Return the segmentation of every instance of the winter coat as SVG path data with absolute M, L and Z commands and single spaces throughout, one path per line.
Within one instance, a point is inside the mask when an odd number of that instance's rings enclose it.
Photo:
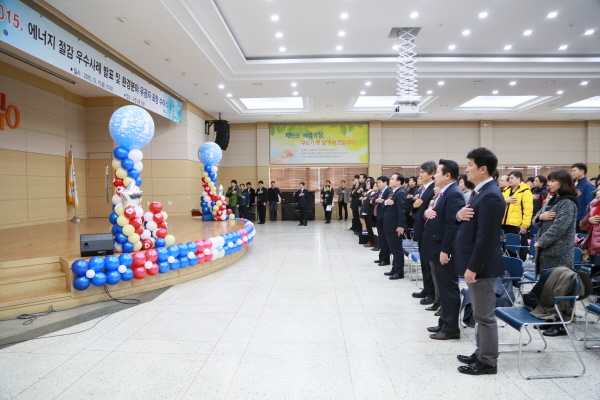
M 591 183 L 584 177 L 576 182 L 576 190 L 582 194 L 577 198 L 578 208 L 577 221 L 581 221 L 587 213 L 587 207 L 594 198 L 592 194 L 596 189 L 592 183 Z
M 327 187 L 323 187 L 321 191 L 321 196 L 322 202 L 326 205 L 332 205 L 334 198 L 334 191 L 333 187 L 330 186 L 328 190 Z M 325 195 L 329 195 L 326 198 Z
M 236 193 L 234 194 L 232 189 L 233 188 L 229 187 L 226 193 L 227 201 L 229 207 L 232 208 L 236 207 L 238 204 L 238 200 L 241 199 L 241 195 L 240 190 L 238 186 L 237 185 L 234 189 Z
M 250 195 L 247 189 L 245 189 L 241 194 L 240 198 L 239 196 L 238 204 L 242 207 L 244 207 L 250 205 Z M 243 196 L 244 198 L 241 197 Z
M 596 207 L 593 207 L 591 211 L 583 219 L 580 224 L 581 228 L 588 231 L 588 235 L 585 240 L 581 247 L 582 249 L 586 250 L 589 255 L 600 255 L 600 225 L 591 225 L 589 222 L 589 218 L 592 217 L 592 214 Z
M 522 181 L 512 197 L 516 199 L 516 203 L 511 204 L 507 204 L 502 222 L 502 225 L 521 226 L 527 229 L 530 227 L 533 214 L 533 196 L 530 187 Z M 503 192 L 503 196 L 505 200 L 511 197 L 512 188 L 509 185 Z
M 561 266 L 566 266 L 570 268 L 574 268 L 574 240 L 576 232 L 577 200 L 575 196 L 568 195 L 559 197 L 554 196 L 546 203 L 533 219 L 533 224 L 539 228 L 536 240 L 540 247 L 537 251 L 536 258 L 538 261 L 536 264 L 536 270 L 546 269 Z M 540 220 L 538 217 L 546 211 L 551 211 L 556 213 L 555 219 L 549 221 L 545 220 Z
M 535 215 L 541 208 L 548 197 L 549 193 L 545 185 L 540 188 L 533 188 L 532 190 L 532 194 L 535 195 L 539 195 L 539 198 L 534 200 L 533 202 L 534 208 L 533 214 Z

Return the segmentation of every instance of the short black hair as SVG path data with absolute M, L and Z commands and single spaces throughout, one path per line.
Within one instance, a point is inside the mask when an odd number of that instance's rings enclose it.
M 341 180 L 340 183 L 343 183 L 341 182 L 345 183 L 345 180 Z
M 359 179 L 359 175 L 354 175 L 353 179 Z
M 389 177 L 385 176 L 381 176 L 377 178 L 377 181 L 381 181 L 387 184 L 389 184 Z
M 547 179 L 544 175 L 537 175 L 536 178 L 538 178 L 539 181 L 544 185 L 546 185 L 548 180 Z
M 531 182 L 533 183 L 535 179 L 535 177 L 528 177 L 526 180 L 526 182 Z
M 412 180 L 416 183 L 415 184 L 417 183 L 418 179 L 418 177 L 416 176 L 410 176 L 409 179 L 409 181 Z
M 513 175 L 515 177 L 519 178 L 522 183 L 523 179 L 523 175 L 521 171 L 516 170 L 509 172 L 508 176 Z
M 366 183 L 368 183 L 371 189 L 373 189 L 375 184 L 375 180 L 371 177 L 369 177 L 366 179 Z
M 485 166 L 487 170 L 488 174 L 492 175 L 496 169 L 498 164 L 498 160 L 492 151 L 484 147 L 480 147 L 472 150 L 467 154 L 467 159 L 472 159 L 477 167 L 481 167 Z
M 251 185 L 251 182 L 247 182 L 246 185 Z
M 276 181 L 271 181 L 270 183 L 274 184 L 275 182 Z
M 426 161 L 420 165 L 420 169 L 424 171 L 428 174 L 431 175 L 435 174 L 437 168 L 437 164 L 433 161 Z
M 258 184 L 264 184 L 264 183 L 261 179 L 260 181 L 259 179 Z
M 331 185 L 331 181 L 329 180 L 324 181 L 327 183 L 330 183 Z
M 460 174 L 458 178 L 458 181 L 462 180 L 464 185 L 469 189 L 471 189 L 471 190 L 475 188 L 475 185 L 471 182 L 468 180 L 468 176 L 465 174 Z
M 392 176 L 392 178 L 395 174 L 396 176 L 396 180 L 397 180 L 402 184 L 404 184 L 404 180 L 405 180 L 403 175 L 400 173 L 393 173 Z
M 239 185 L 240 187 L 243 186 L 245 187 L 245 184 L 244 183 L 240 183 Z
M 305 183 L 304 182 L 300 182 L 301 185 L 305 186 Z
M 572 165 L 571 168 L 576 168 L 580 170 L 584 171 L 584 175 L 586 175 L 588 170 L 587 165 L 583 163 L 576 163 Z
M 563 170 L 557 170 L 550 172 L 548 176 L 548 180 L 559 181 L 560 187 L 557 192 L 561 196 L 567 195 L 571 195 L 576 196 L 577 192 L 573 181 L 570 175 L 567 171 Z
M 237 185 L 238 184 L 237 180 L 231 180 L 231 183 L 235 183 Z
M 451 178 L 455 180 L 458 179 L 459 173 L 459 168 L 458 164 L 454 161 L 452 160 L 440 159 L 438 164 L 442 165 L 442 172 L 444 175 L 449 173 Z
M 367 179 L 367 175 L 363 173 L 361 173 L 360 176 L 364 178 L 362 179 Z
M 492 175 L 491 175 L 494 180 L 498 180 L 499 176 L 499 171 L 496 169 L 493 173 Z

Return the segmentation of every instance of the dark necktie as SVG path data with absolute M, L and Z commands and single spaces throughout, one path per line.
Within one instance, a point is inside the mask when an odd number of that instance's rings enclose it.
M 469 199 L 469 200 L 468 204 L 471 205 L 477 193 L 473 190 Z

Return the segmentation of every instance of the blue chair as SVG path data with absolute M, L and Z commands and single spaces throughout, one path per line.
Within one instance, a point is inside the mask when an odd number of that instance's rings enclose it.
M 600 348 L 600 345 L 588 345 L 588 341 L 600 341 L 600 339 L 595 338 L 593 339 L 588 338 L 588 326 L 592 324 L 597 324 L 600 317 L 600 303 L 592 303 L 587 306 L 586 309 L 585 331 L 584 338 L 584 345 L 586 349 L 593 349 Z M 598 317 L 595 321 L 590 321 L 589 318 L 590 313 Z
M 509 275 L 503 277 L 503 282 L 511 281 L 512 283 L 511 287 L 521 287 L 517 284 L 522 280 L 524 271 L 523 264 L 520 259 L 503 256 L 502 258 L 504 270 Z M 514 302 L 510 295 L 507 291 L 506 287 L 504 289 L 514 307 Z
M 522 248 L 528 248 L 531 246 L 521 246 L 521 236 L 516 234 L 508 233 L 506 234 L 505 249 L 505 255 L 512 257 L 511 253 L 515 254 L 514 258 L 519 258 L 519 250 Z
M 529 311 L 523 307 L 502 307 L 496 308 L 495 313 L 497 317 L 519 332 L 519 350 L 500 351 L 503 353 L 518 352 L 518 370 L 520 375 L 527 380 L 533 379 L 550 378 L 577 377 L 582 376 L 585 372 L 585 365 L 576 347 L 571 333 L 568 328 L 568 325 L 572 324 L 575 316 L 575 306 L 579 291 L 579 280 L 575 278 L 569 296 L 554 296 L 554 306 L 558 314 L 560 320 L 555 322 L 551 322 L 539 319 L 531 315 Z M 521 368 L 522 352 L 535 352 L 542 353 L 547 347 L 547 342 L 539 327 L 542 326 L 554 325 L 561 326 L 565 329 L 571 345 L 583 369 L 580 373 L 545 375 L 523 375 Z M 529 326 L 536 327 L 545 345 L 540 349 L 533 349 L 523 350 L 523 347 L 531 342 L 531 335 L 528 328 Z M 562 301 L 569 301 L 572 311 L 570 316 L 564 316 L 557 305 Z M 522 340 L 522 332 L 524 331 L 529 335 L 530 341 L 524 344 Z

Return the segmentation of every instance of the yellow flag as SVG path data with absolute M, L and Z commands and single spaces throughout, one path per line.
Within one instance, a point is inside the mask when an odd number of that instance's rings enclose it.
M 74 207 L 77 211 L 79 206 L 78 200 L 75 171 L 74 167 L 73 156 L 72 151 L 70 151 L 68 156 L 69 158 L 68 168 L 67 187 L 67 204 Z

